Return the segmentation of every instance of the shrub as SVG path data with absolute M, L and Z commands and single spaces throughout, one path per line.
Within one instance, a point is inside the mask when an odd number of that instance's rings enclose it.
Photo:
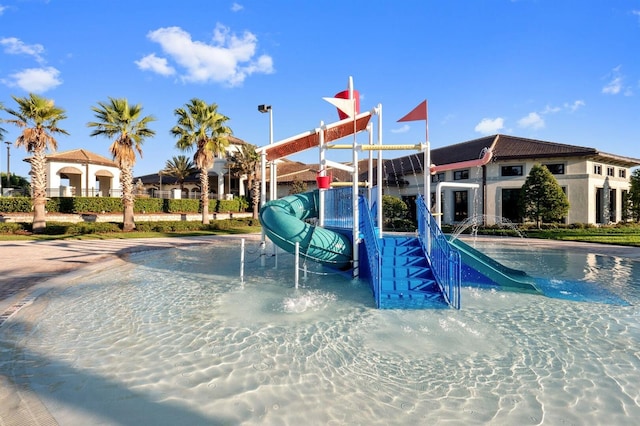
M 23 232 L 26 230 L 25 224 L 23 223 L 9 222 L 0 222 L 0 233 L 3 234 L 14 234 L 18 233 Z
M 164 211 L 168 213 L 197 213 L 199 210 L 200 201 L 196 199 L 168 199 L 164 201 Z
M 32 211 L 32 205 L 30 197 L 0 197 L 0 212 L 11 213 L 27 213 Z
M 156 198 L 136 198 L 134 202 L 134 213 L 159 213 L 163 212 L 164 199 Z

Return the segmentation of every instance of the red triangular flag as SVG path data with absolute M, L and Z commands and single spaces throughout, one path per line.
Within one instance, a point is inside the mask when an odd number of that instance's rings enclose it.
M 425 100 L 405 116 L 398 120 L 398 122 L 414 121 L 423 120 L 427 121 L 427 101 Z

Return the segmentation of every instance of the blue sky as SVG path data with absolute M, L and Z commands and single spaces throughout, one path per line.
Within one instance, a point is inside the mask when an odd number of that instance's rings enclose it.
M 259 146 L 268 144 L 269 118 L 256 110 L 259 104 L 272 104 L 274 137 L 277 141 L 338 120 L 335 108 L 322 99 L 345 89 L 350 75 L 361 96 L 361 110 L 383 105 L 383 140 L 385 144 L 413 144 L 425 141 L 424 123 L 396 121 L 426 98 L 429 104 L 429 135 L 432 149 L 497 133 L 591 147 L 623 156 L 640 157 L 640 0 L 529 0 L 303 1 L 172 1 L 148 2 L 125 0 L 0 0 L 0 100 L 6 107 L 17 107 L 10 95 L 22 97 L 32 92 L 53 99 L 69 116 L 59 125 L 71 134 L 58 137 L 59 152 L 82 147 L 108 157 L 109 139 L 92 137 L 86 123 L 94 119 L 91 107 L 111 97 L 124 97 L 143 106 L 145 115 L 154 115 L 156 136 L 143 142 L 144 155 L 135 165 L 134 175 L 157 173 L 171 157 L 181 154 L 168 130 L 176 123 L 173 111 L 195 97 L 218 104 L 219 111 L 228 116 L 235 136 Z M 11 171 L 27 177 L 26 152 L 11 148 Z M 304 162 L 318 162 L 316 149 L 291 157 Z M 8 141 L 14 141 L 19 131 L 5 123 Z M 6 172 L 6 146 L 0 148 L 0 170 Z M 348 160 L 347 152 L 337 152 L 331 159 L 338 161 Z M 384 153 L 391 158 L 407 153 Z

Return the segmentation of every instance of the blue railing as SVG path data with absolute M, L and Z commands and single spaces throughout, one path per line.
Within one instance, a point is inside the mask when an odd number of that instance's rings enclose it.
M 420 242 L 428 258 L 437 283 L 450 306 L 460 310 L 461 276 L 461 264 L 460 253 L 451 246 L 446 237 L 438 226 L 434 218 L 426 207 L 423 197 L 419 196 L 416 201 L 417 208 L 418 228 Z
M 370 274 L 370 282 L 376 304 L 379 309 L 380 305 L 381 274 L 382 264 L 382 258 L 378 235 L 366 198 L 360 196 L 358 208 L 360 213 L 359 230 L 363 238 L 365 245 Z

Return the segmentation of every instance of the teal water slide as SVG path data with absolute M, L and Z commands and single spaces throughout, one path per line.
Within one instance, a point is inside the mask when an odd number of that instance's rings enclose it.
M 543 294 L 536 285 L 535 279 L 523 271 L 510 268 L 500 263 L 462 241 L 456 238 L 452 239 L 450 237 L 449 242 L 460 252 L 463 265 L 463 281 L 472 282 L 476 282 L 482 284 L 492 284 L 500 286 L 502 289 L 528 293 Z
M 320 193 L 316 190 L 310 192 L 291 195 L 265 203 L 260 212 L 260 221 L 265 234 L 277 246 L 290 253 L 295 253 L 295 244 L 299 242 L 299 253 L 309 259 L 338 269 L 347 269 L 351 267 L 352 255 L 352 246 L 351 237 L 331 230 L 313 225 L 307 222 L 307 219 L 317 218 L 319 211 L 318 198 Z

